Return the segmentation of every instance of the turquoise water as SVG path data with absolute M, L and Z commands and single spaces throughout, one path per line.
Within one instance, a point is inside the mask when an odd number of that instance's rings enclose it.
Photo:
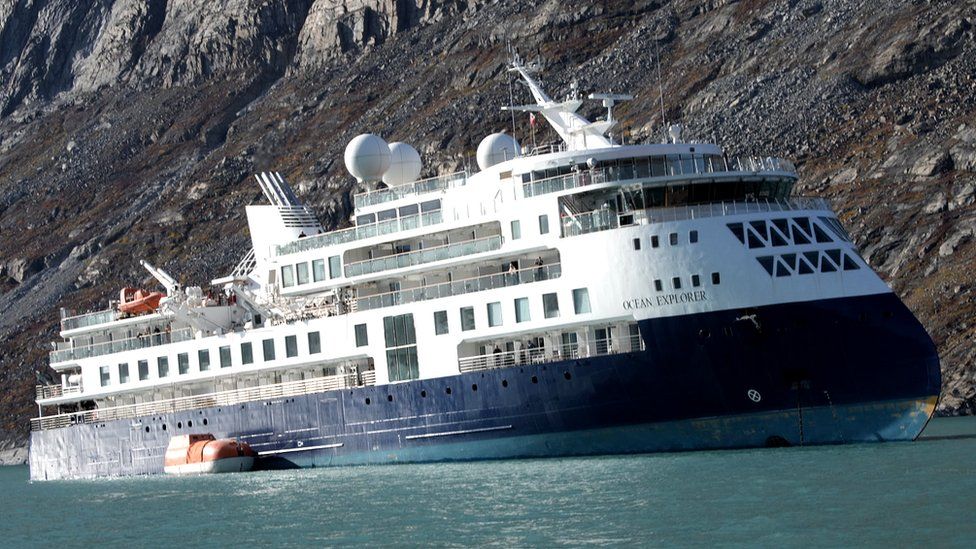
M 85 481 L 28 483 L 26 467 L 0 468 L 0 546 L 169 546 L 176 547 L 377 545 L 536 546 L 571 545 L 678 546 L 730 545 L 747 546 L 973 546 L 976 534 L 976 420 L 968 418 L 934 420 L 920 442 L 809 448 L 708 452 L 617 457 L 361 467 L 234 474 L 187 478 L 161 477 Z

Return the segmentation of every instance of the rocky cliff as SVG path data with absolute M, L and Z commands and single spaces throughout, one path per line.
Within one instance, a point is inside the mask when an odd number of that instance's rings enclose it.
M 577 78 L 584 91 L 630 91 L 638 97 L 617 110 L 630 140 L 659 139 L 661 122 L 655 54 L 660 49 L 666 117 L 685 124 L 692 139 L 720 141 L 731 153 L 757 153 L 796 158 L 804 181 L 797 193 L 829 198 L 854 235 L 864 255 L 922 319 L 939 346 L 944 368 L 943 413 L 970 413 L 976 408 L 976 290 L 973 269 L 976 264 L 976 44 L 976 6 L 969 0 L 706 0 L 582 2 L 482 0 L 0 0 L 0 450 L 17 459 L 12 449 L 24 444 L 36 378 L 47 376 L 46 342 L 55 338 L 58 307 L 97 307 L 122 285 L 148 281 L 137 260 L 144 257 L 197 284 L 225 273 L 248 246 L 243 206 L 262 199 L 248 174 L 271 168 L 282 172 L 330 226 L 348 218 L 352 184 L 342 168 L 341 151 L 350 137 L 367 130 L 417 145 L 431 170 L 446 170 L 468 163 L 481 136 L 511 124 L 499 107 L 507 102 L 506 43 L 545 63 L 544 82 L 558 96 Z

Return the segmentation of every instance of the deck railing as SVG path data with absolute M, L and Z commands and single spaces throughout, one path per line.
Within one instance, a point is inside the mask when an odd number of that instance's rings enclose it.
M 116 420 L 221 406 L 228 406 L 245 402 L 304 395 L 358 386 L 375 384 L 375 372 L 370 370 L 359 374 L 353 373 L 268 385 L 144 403 L 103 408 L 79 412 L 67 413 L 31 419 L 31 430 L 42 430 L 66 427 L 72 425 Z
M 528 364 L 546 363 L 605 355 L 633 352 L 644 350 L 644 343 L 639 335 L 629 335 L 622 337 L 612 337 L 604 339 L 592 338 L 573 343 L 556 345 L 551 347 L 523 349 L 515 351 L 495 352 L 474 356 L 462 357 L 458 359 L 459 368 L 462 373 L 466 372 Z
M 401 185 L 359 193 L 354 196 L 354 205 L 356 209 L 387 202 L 413 195 L 421 195 L 466 185 L 468 175 L 466 169 L 453 173 L 419 180 Z
M 74 316 L 66 317 L 61 319 L 61 330 L 64 331 L 101 324 L 117 320 L 119 313 L 115 308 L 112 308 L 103 310 Z
M 442 223 L 443 215 L 441 209 L 430 212 L 371 223 L 312 236 L 304 237 L 285 244 L 276 246 L 276 255 L 284 255 L 326 247 L 338 244 L 351 242 L 367 238 L 395 233 Z
M 50 353 L 50 363 L 52 364 L 139 349 L 179 342 L 193 339 L 193 332 L 189 327 L 169 332 L 152 333 L 142 336 L 97 343 L 91 345 L 55 350 Z
M 345 267 L 345 276 L 350 277 L 373 273 L 393 269 L 401 268 L 496 250 L 502 246 L 502 236 L 496 235 L 489 237 L 422 249 L 348 264 Z

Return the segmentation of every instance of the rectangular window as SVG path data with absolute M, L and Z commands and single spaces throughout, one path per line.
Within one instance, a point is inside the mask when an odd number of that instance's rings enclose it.
M 100 383 L 102 387 L 108 386 L 110 383 L 110 374 L 108 366 L 100 366 Z
M 530 315 L 528 298 L 515 298 L 515 307 L 516 321 L 517 323 L 526 322 L 531 320 Z
M 639 251 L 641 248 L 641 242 L 640 238 L 634 238 L 633 241 L 633 246 L 635 251 Z
M 720 274 L 717 272 L 713 272 L 711 275 L 712 284 L 715 285 L 719 285 L 720 283 Z
M 271 361 L 275 360 L 275 350 L 274 339 L 266 339 L 262 341 L 263 361 Z
M 670 233 L 669 238 L 670 245 L 674 246 L 678 244 L 678 234 L 676 233 Z
M 241 342 L 241 348 L 242 364 L 252 364 L 254 360 L 253 357 L 253 350 L 251 342 Z
M 389 377 L 390 381 L 400 381 L 410 379 L 415 379 L 419 377 L 419 367 L 416 349 L 416 336 L 413 315 L 409 313 L 390 317 L 384 317 L 384 332 L 387 351 L 386 353 Z
M 574 332 L 567 333 L 562 333 L 561 338 L 562 347 L 560 350 L 563 358 L 574 358 L 578 357 L 578 335 Z
M 200 371 L 208 371 L 210 367 L 210 359 L 209 350 L 204 349 L 198 351 L 198 365 Z
M 543 295 L 544 318 L 554 318 L 559 316 L 558 298 L 556 293 L 549 293 Z
M 286 357 L 290 358 L 298 356 L 297 340 L 297 336 L 293 335 L 285 336 L 286 352 Z
M 362 347 L 368 345 L 368 337 L 366 324 L 359 324 L 354 327 L 355 335 L 355 339 L 356 347 Z
M 149 380 L 149 372 L 148 361 L 144 360 L 139 360 L 137 363 L 139 381 Z
M 307 334 L 308 342 L 309 354 L 316 354 L 321 352 L 321 346 L 320 333 L 316 331 L 317 332 L 310 332 Z
M 696 230 L 692 230 L 689 234 L 689 242 L 693 244 L 698 242 L 698 231 Z
M 656 235 L 652 235 L 651 238 L 651 242 L 652 248 L 658 248 L 659 246 L 659 237 Z
M 159 378 L 166 378 L 169 374 L 169 370 L 168 357 L 157 357 L 157 372 Z
M 434 317 L 435 335 L 440 335 L 449 333 L 449 328 L 447 312 L 445 311 L 434 311 Z
M 511 229 L 512 239 L 515 240 L 520 239 L 521 235 L 520 226 L 520 220 L 515 220 L 511 222 Z
M 680 277 L 673 277 L 672 282 L 673 288 L 677 290 L 682 288 L 681 287 L 681 281 Z
M 697 274 L 693 275 L 692 276 L 692 283 L 693 287 L 700 287 L 701 285 L 700 276 Z
M 286 288 L 294 286 L 294 267 L 291 265 L 281 266 L 282 280 L 282 287 Z
M 130 380 L 128 363 L 119 363 L 118 366 L 118 376 L 120 384 L 128 383 Z
M 186 375 L 189 371 L 189 359 L 187 353 L 179 353 L 177 357 L 178 359 L 178 371 L 179 375 Z
M 460 313 L 461 327 L 462 331 L 469 331 L 475 329 L 475 322 L 474 309 L 471 307 L 464 307 L 460 309 Z
M 487 309 L 488 323 L 490 327 L 494 327 L 502 325 L 502 311 L 500 302 L 487 303 Z
M 585 287 L 580 289 L 574 289 L 573 294 L 574 310 L 576 314 L 581 314 L 590 313 L 591 311 L 590 303 L 587 289 Z
M 318 282 L 326 280 L 325 263 L 322 259 L 312 260 L 312 277 L 314 282 Z
M 659 292 L 663 291 L 663 284 L 661 280 L 659 279 L 655 279 L 654 281 L 654 285 L 655 291 Z
M 340 256 L 332 256 L 328 258 L 329 272 L 329 277 L 332 279 L 339 278 L 341 275 L 341 263 Z
M 220 368 L 226 368 L 232 366 L 231 355 L 231 350 L 229 346 L 223 346 L 219 348 L 219 352 Z
M 304 262 L 295 265 L 296 271 L 297 284 L 300 285 L 307 284 L 309 281 L 309 268 L 308 263 Z
M 549 231 L 548 215 L 539 215 L 539 229 L 540 235 L 547 234 Z

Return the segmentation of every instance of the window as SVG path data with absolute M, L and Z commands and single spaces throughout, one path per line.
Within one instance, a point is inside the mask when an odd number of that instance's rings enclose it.
M 659 237 L 656 235 L 652 235 L 651 238 L 651 242 L 652 248 L 658 248 L 659 246 Z
M 271 361 L 275 360 L 275 350 L 274 339 L 266 339 L 262 341 L 263 361 Z
M 219 348 L 219 352 L 220 368 L 226 368 L 232 366 L 231 355 L 231 350 L 229 346 L 223 346 Z
M 596 354 L 607 354 L 611 351 L 612 345 L 612 328 L 600 328 L 595 330 Z
M 546 234 L 549 232 L 548 215 L 539 215 L 539 229 L 540 235 Z
M 681 287 L 681 281 L 680 277 L 673 277 L 672 282 L 673 288 L 677 290 L 682 288 Z
M 641 242 L 640 238 L 634 238 L 633 241 L 633 246 L 635 251 L 639 251 L 641 248 Z
M 561 341 L 562 345 L 561 352 L 564 358 L 574 358 L 578 356 L 578 338 L 576 332 L 570 332 L 561 334 Z
M 434 311 L 434 317 L 435 335 L 440 335 L 449 333 L 448 317 L 446 311 Z
M 290 335 L 285 337 L 286 351 L 286 357 L 290 358 L 298 356 L 297 339 L 297 335 Z
M 462 331 L 469 331 L 475 329 L 475 324 L 474 309 L 471 307 L 465 307 L 460 309 L 460 313 L 461 325 Z
M 103 387 L 110 385 L 110 374 L 108 366 L 100 366 L 100 385 Z
M 318 282 L 326 280 L 325 264 L 323 259 L 312 260 L 312 277 L 314 282 Z
M 520 239 L 521 235 L 520 224 L 520 220 L 515 220 L 511 222 L 511 229 L 512 239 L 515 240 Z
M 178 359 L 178 375 L 186 375 L 189 371 L 189 359 L 187 353 L 179 353 L 177 357 Z
M 357 324 L 354 329 L 355 333 L 355 337 L 356 347 L 362 347 L 368 345 L 368 337 L 366 324 Z
M 573 294 L 574 310 L 576 314 L 583 314 L 591 312 L 590 302 L 589 300 L 588 291 L 585 287 L 580 289 L 574 289 Z
M 118 366 L 118 376 L 120 384 L 128 383 L 130 380 L 129 372 L 129 368 L 127 363 L 119 363 Z
M 310 332 L 307 334 L 309 354 L 316 354 L 321 352 L 321 346 L 320 333 L 316 331 L 317 332 Z
M 715 285 L 719 285 L 720 283 L 720 273 L 714 271 L 711 275 L 712 284 Z
M 515 307 L 516 321 L 517 323 L 526 322 L 531 320 L 530 315 L 529 303 L 528 298 L 515 298 Z
M 166 378 L 169 374 L 169 368 L 168 357 L 157 357 L 157 369 L 159 378 Z
M 549 293 L 543 295 L 544 318 L 554 318 L 559 316 L 558 298 L 556 293 Z
M 329 276 L 332 280 L 341 276 L 341 263 L 340 256 L 332 256 L 328 258 L 329 270 Z
M 252 364 L 254 360 L 253 357 L 253 350 L 251 342 L 241 342 L 241 348 L 242 364 Z
M 282 276 L 282 286 L 286 288 L 294 286 L 294 267 L 291 265 L 286 265 L 281 268 Z
M 674 246 L 678 244 L 678 234 L 676 233 L 670 233 L 669 236 L 669 241 L 670 245 Z
M 308 263 L 304 262 L 295 265 L 297 278 L 297 284 L 300 285 L 307 284 L 309 281 L 309 268 Z
M 416 349 L 416 338 L 413 315 L 409 313 L 384 318 L 384 332 L 386 348 L 386 356 L 390 381 L 399 381 L 419 378 L 419 368 Z
M 691 277 L 693 287 L 699 287 L 701 286 L 700 275 L 696 274 Z
M 659 279 L 655 279 L 654 281 L 654 285 L 655 291 L 659 292 L 663 291 L 663 284 L 661 280 Z
M 494 327 L 502 325 L 502 311 L 500 302 L 487 303 L 487 309 L 488 323 L 490 327 Z
M 210 359 L 209 350 L 198 350 L 198 365 L 200 371 L 205 371 L 209 370 L 210 366 Z
M 140 381 L 149 380 L 149 372 L 148 361 L 144 360 L 137 361 L 138 375 Z
M 689 242 L 693 244 L 698 242 L 698 231 L 696 230 L 692 230 L 689 234 Z

